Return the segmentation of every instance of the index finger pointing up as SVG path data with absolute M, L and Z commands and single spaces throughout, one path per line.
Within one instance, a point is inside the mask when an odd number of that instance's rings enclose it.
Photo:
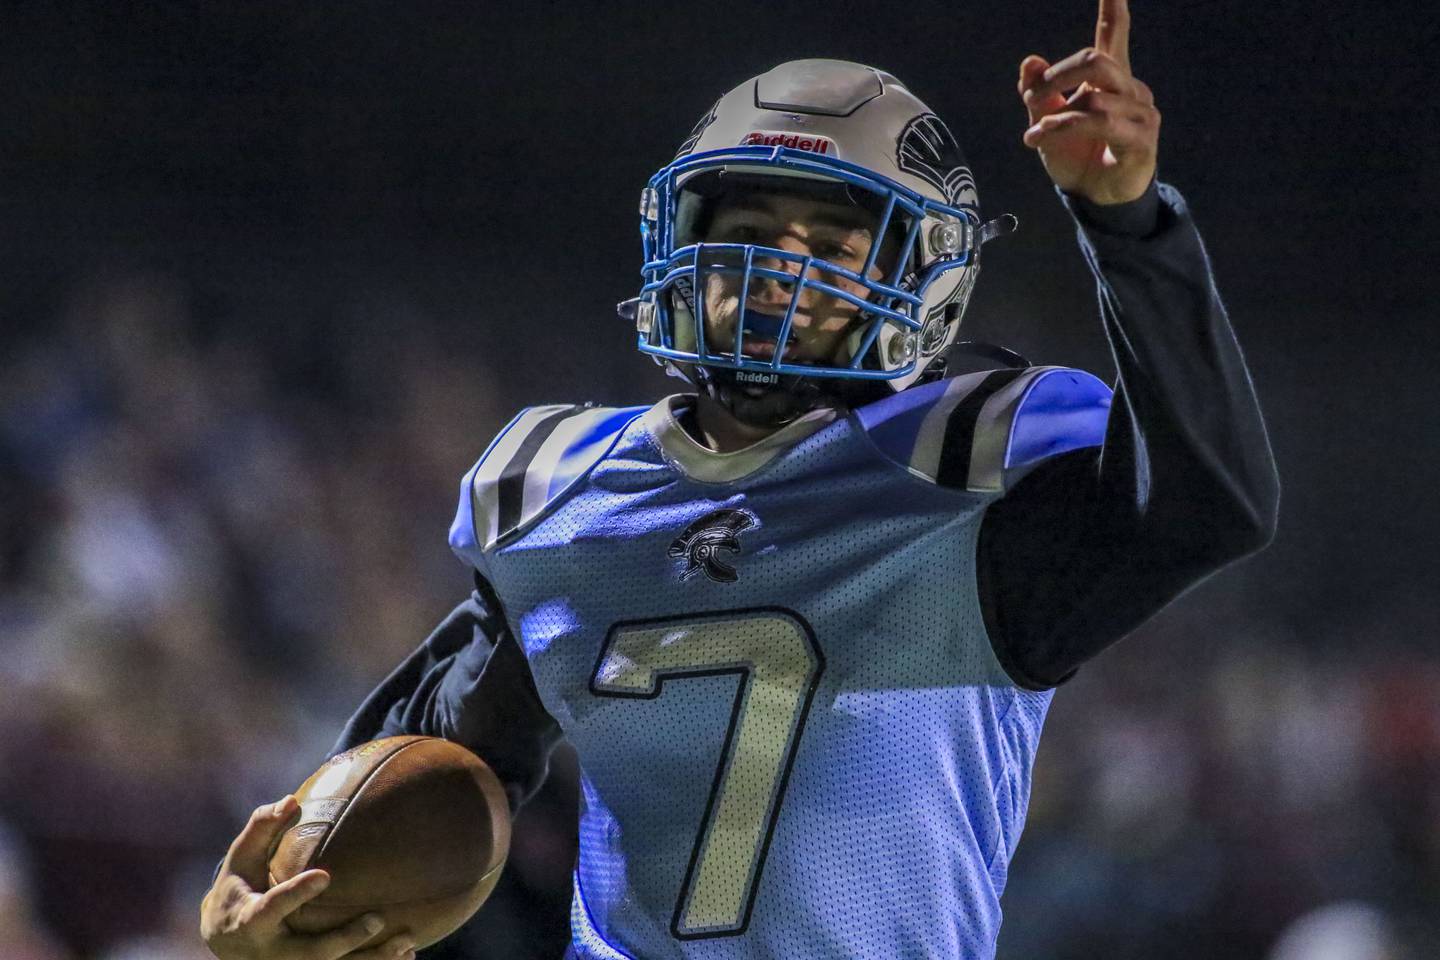
M 1107 54 L 1120 64 L 1128 73 L 1130 69 L 1129 48 L 1129 38 L 1130 18 L 1127 0 L 1100 0 L 1100 4 L 1094 43 L 1096 49 Z

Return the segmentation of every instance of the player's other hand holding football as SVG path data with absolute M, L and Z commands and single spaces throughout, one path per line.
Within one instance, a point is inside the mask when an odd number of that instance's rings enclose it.
M 366 950 L 356 949 L 380 932 L 381 918 L 365 915 L 333 931 L 315 935 L 294 934 L 285 924 L 285 918 L 325 890 L 330 877 L 322 870 L 308 870 L 270 888 L 268 884 L 268 856 L 277 839 L 299 814 L 299 805 L 291 795 L 276 803 L 257 808 L 231 846 L 213 885 L 201 902 L 201 935 L 212 952 L 221 960 L 400 960 L 414 960 L 414 942 L 404 933 Z

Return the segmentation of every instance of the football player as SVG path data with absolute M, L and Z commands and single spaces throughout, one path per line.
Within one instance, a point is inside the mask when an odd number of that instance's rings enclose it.
M 475 571 L 476 591 L 363 702 L 334 749 L 401 733 L 442 736 L 470 746 L 500 775 L 516 808 L 543 782 L 550 750 L 564 736 L 578 751 L 582 792 L 570 955 L 576 958 L 993 957 L 1000 921 L 1000 897 L 1026 815 L 1034 754 L 1055 686 L 1189 587 L 1272 537 L 1279 484 L 1252 385 L 1181 194 L 1155 179 L 1159 118 L 1148 86 L 1130 74 L 1125 0 L 1101 0 L 1095 44 L 1056 62 L 1025 57 L 1017 84 L 1031 123 L 1025 133 L 1075 220 L 1119 373 L 1113 389 L 1079 369 L 1017 366 L 947 377 L 945 368 L 988 241 L 1013 227 L 1013 218 L 983 219 L 972 175 L 947 127 L 891 74 L 859 64 L 817 59 L 786 63 L 740 85 L 717 102 L 642 194 L 643 288 L 621 310 L 638 328 L 638 347 L 692 387 L 648 407 L 544 406 L 525 409 L 498 435 L 463 481 L 450 544 Z M 371 935 L 358 925 L 315 940 L 285 935 L 279 920 L 326 882 L 313 870 L 264 892 L 263 850 L 296 810 L 288 797 L 242 831 L 203 909 L 206 939 L 220 957 L 341 956 Z M 353 956 L 397 956 L 410 945 L 402 936 Z

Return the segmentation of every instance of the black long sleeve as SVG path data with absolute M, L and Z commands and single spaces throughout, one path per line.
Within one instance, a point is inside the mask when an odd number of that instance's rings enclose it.
M 1101 315 L 1119 374 L 1103 447 L 1071 452 L 1042 464 L 988 510 L 980 532 L 976 567 L 982 608 L 997 655 L 1012 677 L 1023 686 L 1040 689 L 1062 682 L 1082 663 L 1117 641 L 1192 586 L 1230 562 L 1261 548 L 1274 536 L 1278 502 L 1278 476 L 1251 380 L 1211 274 L 1208 258 L 1182 196 L 1169 185 L 1152 183 L 1145 196 L 1128 204 L 1102 208 L 1060 193 L 1077 223 L 1081 249 L 1097 280 Z
M 364 701 L 346 725 L 331 755 L 377 738 L 406 734 L 442 737 L 460 743 L 479 755 L 495 772 L 506 788 L 513 811 L 537 791 L 547 774 L 549 755 L 563 733 L 542 706 L 524 654 L 505 622 L 492 588 L 477 576 L 477 590 L 449 614 L 416 651 L 403 661 Z

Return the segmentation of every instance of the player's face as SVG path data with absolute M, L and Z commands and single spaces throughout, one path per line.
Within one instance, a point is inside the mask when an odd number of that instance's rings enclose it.
M 753 192 L 719 203 L 704 242 L 756 244 L 829 261 L 859 274 L 873 243 L 877 217 L 857 206 L 798 196 Z M 843 364 L 849 360 L 845 338 L 855 326 L 867 322 L 856 305 L 833 294 L 806 287 L 796 305 L 785 362 Z M 715 351 L 732 342 L 740 314 L 741 277 L 711 273 L 705 280 L 706 341 Z M 752 276 L 747 293 L 746 310 L 782 319 L 790 303 L 795 284 L 786 281 Z M 834 273 L 812 267 L 806 274 L 864 299 L 869 292 L 860 284 Z M 745 336 L 744 355 L 758 359 L 771 359 L 775 350 L 774 342 L 750 333 Z M 776 257 L 755 257 L 754 265 L 798 276 L 801 264 Z M 876 280 L 883 277 L 889 266 L 881 256 L 868 275 Z

